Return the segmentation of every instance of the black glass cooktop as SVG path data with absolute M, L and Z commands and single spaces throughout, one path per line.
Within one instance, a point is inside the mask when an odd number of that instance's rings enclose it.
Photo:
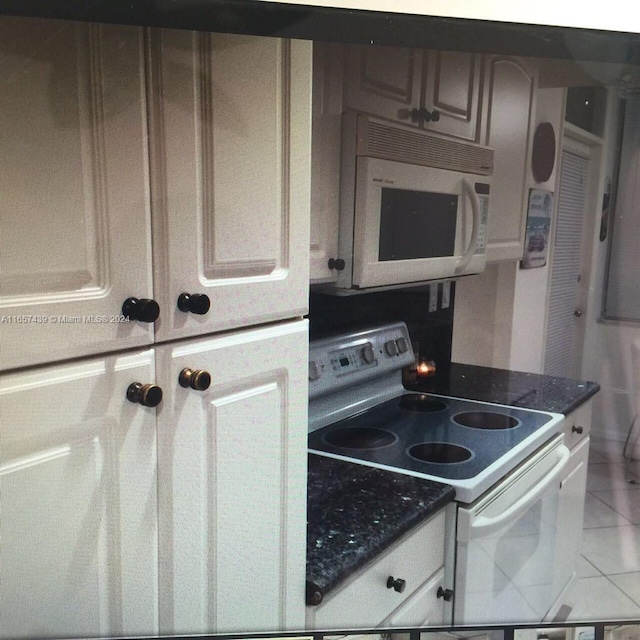
M 512 450 L 552 419 L 550 415 L 529 410 L 419 393 L 408 393 L 383 403 L 365 412 L 309 433 L 309 449 L 317 453 L 325 453 L 450 480 L 460 480 L 473 478 Z

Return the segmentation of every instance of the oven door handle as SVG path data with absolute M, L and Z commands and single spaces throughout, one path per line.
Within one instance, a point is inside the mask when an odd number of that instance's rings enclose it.
M 566 446 L 562 445 L 557 448 L 558 456 L 558 461 L 543 480 L 538 483 L 534 488 L 513 504 L 498 516 L 490 517 L 480 516 L 474 519 L 471 525 L 471 529 L 474 535 L 490 535 L 497 531 L 510 521 L 512 521 L 527 511 L 552 483 L 556 481 L 568 462 L 570 455 L 569 449 Z
M 462 179 L 463 190 L 467 193 L 471 205 L 473 216 L 473 221 L 471 239 L 465 252 L 458 262 L 455 267 L 455 274 L 459 275 L 466 269 L 474 255 L 480 227 L 480 217 L 481 209 L 479 199 L 471 182 L 466 177 Z

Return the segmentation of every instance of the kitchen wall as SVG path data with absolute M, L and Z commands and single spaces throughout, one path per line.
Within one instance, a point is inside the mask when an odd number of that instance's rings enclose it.
M 483 274 L 462 279 L 457 284 L 457 298 L 453 337 L 452 356 L 454 361 L 538 373 L 542 373 L 546 314 L 547 290 L 549 275 L 549 260 L 546 266 L 533 269 L 520 269 L 517 261 L 489 265 Z M 541 89 L 537 91 L 536 123 L 551 122 L 555 130 L 558 150 L 561 137 L 564 105 L 564 89 Z M 548 181 L 544 183 L 536 183 L 529 169 L 528 187 L 546 189 L 556 192 L 557 163 Z

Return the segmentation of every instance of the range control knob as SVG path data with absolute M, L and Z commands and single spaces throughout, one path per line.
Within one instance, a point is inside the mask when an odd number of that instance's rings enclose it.
M 396 340 L 396 344 L 398 348 L 399 354 L 403 354 L 407 352 L 409 347 L 407 340 L 403 337 L 401 337 Z
M 197 294 L 181 293 L 178 298 L 177 305 L 180 311 L 193 313 L 199 315 L 204 315 L 210 310 L 210 300 L 208 296 L 204 294 Z
M 130 297 L 125 300 L 122 306 L 122 315 L 130 320 L 148 323 L 152 323 L 158 319 L 160 311 L 158 303 L 152 299 L 139 299 L 134 297 Z
M 398 347 L 395 341 L 394 340 L 390 340 L 385 343 L 385 349 L 386 353 L 390 356 L 394 356 L 398 355 Z
M 375 356 L 373 348 L 371 343 L 367 343 L 361 350 L 361 354 L 363 359 L 365 363 L 370 364 L 375 360 Z
M 321 369 L 317 361 L 309 361 L 308 368 L 308 377 L 309 381 L 316 381 L 321 377 L 322 373 Z
M 199 391 L 203 391 L 208 389 L 211 383 L 211 377 L 210 373 L 204 370 L 196 370 L 188 368 L 185 368 L 180 372 L 178 381 L 181 387 L 193 389 Z
M 134 382 L 128 388 L 126 394 L 127 400 L 133 403 L 138 403 L 144 406 L 151 407 L 155 407 L 159 405 L 162 400 L 163 394 L 162 390 L 159 386 L 152 384 L 143 384 L 138 382 Z

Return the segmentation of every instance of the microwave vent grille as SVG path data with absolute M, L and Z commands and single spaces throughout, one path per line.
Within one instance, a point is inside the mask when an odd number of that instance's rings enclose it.
M 489 175 L 493 174 L 493 149 L 436 137 L 420 132 L 415 132 L 368 120 L 365 133 L 358 142 L 358 155 L 374 157 L 472 174 Z

